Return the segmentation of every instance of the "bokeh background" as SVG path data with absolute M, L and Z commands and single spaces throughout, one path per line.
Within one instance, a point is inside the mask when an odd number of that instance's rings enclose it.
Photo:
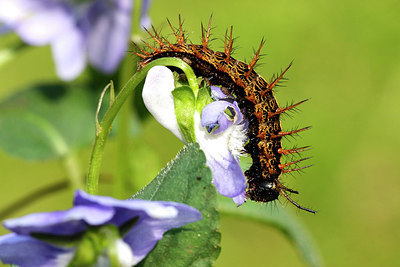
M 290 80 L 277 90 L 276 95 L 281 105 L 311 98 L 296 114 L 283 120 L 283 128 L 290 129 L 299 126 L 312 126 L 311 130 L 301 134 L 299 138 L 285 140 L 285 146 L 312 145 L 312 151 L 308 153 L 314 166 L 300 175 L 285 177 L 286 184 L 299 190 L 301 194 L 296 199 L 303 205 L 320 211 L 315 215 L 299 211 L 282 199 L 282 203 L 308 228 L 327 266 L 394 266 L 398 264 L 400 228 L 400 151 L 400 86 L 400 2 L 391 0 L 371 1 L 290 1 L 216 1 L 206 0 L 200 1 L 154 0 L 150 13 L 153 23 L 165 35 L 171 35 L 166 21 L 168 17 L 176 26 L 178 14 L 182 16 L 187 35 L 193 43 L 200 42 L 200 22 L 206 24 L 213 13 L 213 40 L 211 47 L 217 50 L 223 49 L 223 36 L 227 27 L 234 26 L 235 46 L 234 58 L 250 61 L 263 36 L 267 42 L 262 51 L 264 55 L 256 70 L 267 79 L 294 60 L 294 64 L 287 76 Z M 226 216 L 221 216 L 222 252 L 215 266 L 306 266 L 290 242 L 277 230 L 258 223 Z M 7 207 L 30 192 L 65 179 L 60 161 L 27 162 L 0 151 L 0 209 Z M 135 184 L 145 185 L 183 146 L 175 137 L 150 118 L 141 125 L 134 138 L 135 151 L 129 159 L 136 170 Z M 27 48 L 16 58 L 0 70 L 0 101 L 23 87 L 36 82 L 57 81 L 49 47 Z M 31 212 L 69 208 L 71 191 L 66 189 L 47 196 L 13 212 L 10 216 L 15 217 Z M 116 163 L 115 154 L 116 144 L 111 140 L 107 147 L 102 172 L 105 179 L 112 180 Z M 77 151 L 82 168 L 86 169 L 91 147 L 83 147 Z M 15 36 L 0 37 L 0 49 L 17 40 Z M 108 194 L 111 190 L 104 181 L 101 192 Z M 0 234 L 6 233 L 6 229 L 0 228 Z M 271 208 L 260 204 L 260 208 Z

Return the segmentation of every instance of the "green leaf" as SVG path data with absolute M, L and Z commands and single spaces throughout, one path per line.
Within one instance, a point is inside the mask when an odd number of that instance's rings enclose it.
M 152 251 L 138 266 L 211 266 L 219 254 L 220 233 L 217 231 L 219 227 L 219 216 L 215 208 L 216 204 L 216 192 L 215 188 L 212 184 L 212 175 L 210 170 L 206 165 L 206 159 L 204 154 L 199 148 L 199 144 L 193 143 L 184 147 L 178 155 L 153 181 L 131 198 L 139 199 L 173 201 L 187 204 L 201 211 L 203 220 L 186 225 L 178 229 L 173 229 L 167 232 Z
M 83 87 L 70 87 L 60 84 L 45 84 L 31 87 L 21 91 L 11 97 L 0 103 L 0 148 L 12 155 L 31 160 L 58 158 L 63 156 L 73 149 L 79 147 L 87 145 L 92 142 L 94 134 L 96 103 L 100 94 Z
M 183 135 L 188 143 L 195 142 L 196 138 L 195 137 L 194 123 L 195 103 L 195 97 L 192 89 L 188 86 L 184 86 L 176 88 L 171 92 L 174 98 L 175 112 L 178 124 Z
M 239 208 L 233 204 L 231 199 L 220 197 L 218 207 L 221 214 L 226 214 L 237 217 L 240 217 L 253 220 L 276 228 L 292 242 L 295 247 L 296 247 L 306 263 L 310 266 L 316 267 L 323 266 L 320 254 L 319 253 L 315 246 L 312 238 L 310 234 L 298 219 L 280 206 L 276 206 L 276 210 L 272 211 L 269 209 L 265 209 L 265 206 L 261 206 L 257 203 L 248 201 Z
M 28 112 L 14 111 L 6 111 L 0 114 L 0 147 L 12 155 L 18 156 L 27 159 L 37 159 L 44 158 L 44 155 L 52 155 L 60 157 L 66 154 L 68 150 L 65 140 L 61 137 L 60 133 L 46 120 L 34 114 Z
M 210 88 L 208 87 L 201 87 L 199 90 L 199 91 L 196 102 L 196 109 L 200 114 L 201 112 L 205 106 L 212 102 L 212 100 L 210 94 Z

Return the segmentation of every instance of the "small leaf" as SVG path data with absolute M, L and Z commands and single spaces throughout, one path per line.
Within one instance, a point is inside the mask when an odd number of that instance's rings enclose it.
M 110 89 L 109 106 L 111 106 L 115 98 L 114 87 L 113 82 L 111 79 L 110 83 L 105 86 L 100 96 L 100 98 L 98 102 L 97 108 L 95 116 L 96 134 L 100 131 L 99 113 L 103 103 L 103 99 L 109 87 Z
M 323 266 L 320 254 L 314 245 L 312 238 L 310 234 L 296 217 L 292 215 L 279 205 L 277 209 L 273 211 L 262 206 L 257 203 L 249 201 L 240 207 L 239 208 L 234 205 L 230 199 L 224 197 L 220 197 L 218 207 L 221 214 L 228 214 L 231 216 L 240 217 L 257 221 L 276 228 L 291 241 L 298 250 L 305 262 L 314 267 Z
M 192 90 L 189 86 L 184 86 L 176 88 L 172 91 L 173 98 L 174 96 L 175 113 L 179 127 L 186 140 L 188 143 L 195 142 L 194 118 L 195 108 L 195 98 L 194 94 Z
M 208 87 L 201 87 L 199 90 L 199 91 L 196 102 L 196 109 L 201 115 L 201 112 L 205 106 L 212 102 L 212 100 L 210 94 L 210 88 Z
M 173 229 L 167 232 L 152 251 L 138 266 L 211 266 L 219 254 L 220 250 L 219 245 L 220 239 L 220 235 L 217 231 L 219 227 L 219 216 L 215 208 L 216 204 L 216 192 L 215 188 L 212 184 L 212 175 L 210 170 L 206 165 L 206 159 L 204 154 L 199 148 L 199 144 L 193 143 L 185 147 L 178 155 L 153 181 L 131 198 L 164 201 L 173 201 L 187 204 L 199 210 L 202 214 L 202 220 L 197 222 L 186 225 L 178 229 Z
M 113 81 L 111 79 L 110 84 L 111 84 L 110 93 L 110 101 L 109 105 L 111 106 L 114 103 L 116 95 L 115 97 L 115 90 Z

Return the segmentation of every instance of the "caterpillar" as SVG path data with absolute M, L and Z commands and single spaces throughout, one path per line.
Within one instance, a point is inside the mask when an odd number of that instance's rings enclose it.
M 260 56 L 260 52 L 265 42 L 262 41 L 251 62 L 247 64 L 232 57 L 233 41 L 232 35 L 233 27 L 231 26 L 229 36 L 227 31 L 225 35 L 225 43 L 223 52 L 214 51 L 209 48 L 211 25 L 211 17 L 206 29 L 201 23 L 202 43 L 198 45 L 186 42 L 180 16 L 179 19 L 179 26 L 176 30 L 167 18 L 167 21 L 176 39 L 177 43 L 171 43 L 165 38 L 161 38 L 153 26 L 153 34 L 148 29 L 144 29 L 159 47 L 155 47 L 145 42 L 150 51 L 146 51 L 136 45 L 139 52 L 134 53 L 143 59 L 139 64 L 139 70 L 152 61 L 159 58 L 168 57 L 180 58 L 190 65 L 197 76 L 201 76 L 211 85 L 226 87 L 230 94 L 234 95 L 242 112 L 249 122 L 248 131 L 248 141 L 243 149 L 252 157 L 252 166 L 245 172 L 248 182 L 246 196 L 256 202 L 267 202 L 277 200 L 279 195 L 283 195 L 288 201 L 298 208 L 315 214 L 316 211 L 303 207 L 290 198 L 288 193 L 298 194 L 298 192 L 283 185 L 280 180 L 282 174 L 301 170 L 310 166 L 299 167 L 290 169 L 286 168 L 309 158 L 305 158 L 282 164 L 281 160 L 284 155 L 299 153 L 310 149 L 309 146 L 287 149 L 282 148 L 282 137 L 298 133 L 311 128 L 307 127 L 291 131 L 282 131 L 280 118 L 282 113 L 289 111 L 304 103 L 307 99 L 283 108 L 279 107 L 272 88 L 276 87 L 290 67 L 290 65 L 278 75 L 268 82 L 261 76 L 255 72 L 254 68 Z

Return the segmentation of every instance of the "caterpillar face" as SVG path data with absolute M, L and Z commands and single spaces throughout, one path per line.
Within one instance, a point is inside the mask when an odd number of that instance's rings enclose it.
M 277 199 L 280 193 L 273 181 L 266 181 L 262 180 L 252 186 L 251 183 L 247 192 L 247 193 L 250 199 L 254 201 L 265 202 L 273 201 Z

